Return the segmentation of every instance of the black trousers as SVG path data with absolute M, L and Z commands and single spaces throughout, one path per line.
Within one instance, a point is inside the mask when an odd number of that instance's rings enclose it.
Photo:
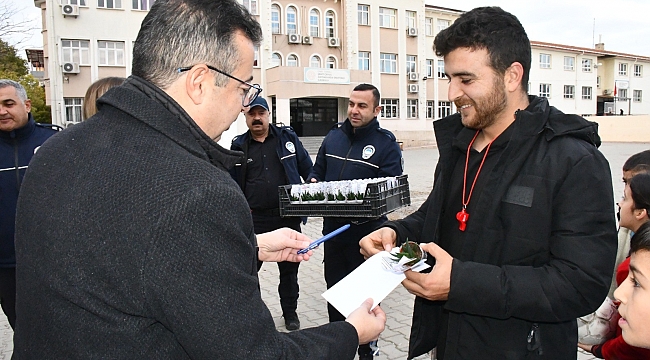
M 10 325 L 13 329 L 15 328 L 16 314 L 15 308 L 16 296 L 16 285 L 15 268 L 0 268 L 0 301 L 3 311 L 7 317 Z
M 280 275 L 280 282 L 278 286 L 278 292 L 283 315 L 295 314 L 297 307 L 297 301 L 299 296 L 298 273 L 299 263 L 291 262 L 277 262 Z M 301 218 L 284 218 L 277 216 L 265 216 L 253 214 L 254 229 L 256 234 L 264 233 L 286 227 L 290 228 L 299 232 L 301 231 L 300 224 Z M 262 262 L 258 262 L 258 270 L 262 267 Z

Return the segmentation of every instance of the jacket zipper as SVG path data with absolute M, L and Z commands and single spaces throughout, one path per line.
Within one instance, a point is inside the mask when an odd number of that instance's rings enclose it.
M 342 176 L 343 173 L 346 165 L 347 165 L 347 161 L 349 157 L 349 155 L 351 151 L 352 145 L 352 141 L 350 141 L 350 143 L 348 151 L 346 155 L 344 163 L 342 167 L 339 175 L 338 180 L 341 180 Z
M 18 153 L 18 146 L 17 141 L 14 137 L 13 141 L 14 143 L 14 158 L 15 162 L 16 182 L 16 189 L 19 190 L 20 188 L 20 169 Z
M 527 347 L 528 351 L 535 351 L 539 356 L 543 355 L 543 351 L 539 331 L 539 323 L 533 323 L 532 327 L 527 337 Z

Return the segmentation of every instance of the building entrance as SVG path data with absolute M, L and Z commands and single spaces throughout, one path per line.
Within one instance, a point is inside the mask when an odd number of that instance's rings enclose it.
M 299 98 L 290 100 L 290 124 L 294 129 L 297 135 L 301 137 L 308 136 L 325 136 L 338 121 L 338 100 L 330 98 Z

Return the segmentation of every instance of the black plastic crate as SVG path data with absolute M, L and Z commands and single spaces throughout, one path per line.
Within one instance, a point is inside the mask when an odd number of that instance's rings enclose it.
M 322 217 L 352 217 L 369 218 L 378 217 L 389 213 L 401 207 L 410 205 L 410 194 L 408 180 L 408 175 L 397 176 L 398 186 L 388 190 L 388 185 L 386 180 L 375 183 L 368 184 L 365 193 L 363 202 L 359 204 L 328 202 L 291 203 L 290 199 L 291 185 L 279 186 L 280 216 L 299 216 Z

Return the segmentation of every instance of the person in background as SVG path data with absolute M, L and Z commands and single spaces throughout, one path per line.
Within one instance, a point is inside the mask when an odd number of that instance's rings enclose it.
M 96 102 L 103 94 L 111 88 L 117 86 L 121 85 L 126 79 L 121 77 L 107 77 L 98 80 L 91 84 L 87 90 L 83 102 L 83 118 L 84 120 L 88 119 L 96 113 L 97 113 L 97 109 Z
M 9 79 L 0 79 L 0 303 L 11 327 L 15 329 L 16 319 L 15 305 L 16 293 L 15 266 L 16 266 L 14 238 L 16 205 L 24 174 L 32 157 L 41 145 L 57 131 L 35 122 L 31 113 L 31 102 L 28 98 L 25 88 L 19 83 Z
M 300 232 L 300 217 L 280 217 L 278 187 L 284 185 L 301 183 L 311 173 L 313 164 L 308 153 L 291 127 L 279 127 L 269 122 L 269 109 L 267 101 L 261 96 L 253 101 L 245 115 L 249 131 L 232 139 L 231 150 L 244 152 L 243 161 L 236 164 L 231 173 L 244 193 L 250 208 L 256 233 L 263 233 L 287 227 Z M 280 281 L 278 289 L 283 316 L 287 330 L 296 330 L 300 328 L 300 322 L 296 311 L 299 294 L 298 275 L 299 262 L 278 262 Z

